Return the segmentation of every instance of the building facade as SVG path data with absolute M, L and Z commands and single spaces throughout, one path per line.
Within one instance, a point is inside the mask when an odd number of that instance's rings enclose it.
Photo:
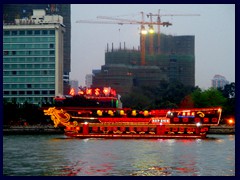
M 161 34 L 161 54 L 157 50 L 156 43 L 154 49 L 154 54 L 151 56 L 148 50 L 149 49 L 148 38 L 146 38 L 146 46 L 145 65 L 141 65 L 141 52 L 138 50 L 131 50 L 124 48 L 107 50 L 105 53 L 105 65 L 102 65 L 100 72 L 94 73 L 93 80 L 93 87 L 110 86 L 117 90 L 118 94 L 124 95 L 130 93 L 133 87 L 149 86 L 148 87 L 160 85 L 161 82 L 173 82 L 178 81 L 187 86 L 195 86 L 195 73 L 194 36 L 173 36 Z M 156 35 L 154 42 L 156 42 Z
M 33 15 L 33 9 L 43 9 L 45 10 L 47 15 L 55 15 L 57 14 L 62 16 L 63 18 L 63 24 L 65 25 L 64 42 L 64 49 L 63 70 L 63 78 L 64 94 L 68 93 L 70 89 L 69 80 L 69 75 L 71 71 L 71 5 L 69 4 L 3 4 L 3 19 L 4 23 L 14 23 L 16 18 L 17 19 L 28 18 Z
M 212 80 L 212 87 L 217 88 L 224 88 L 225 85 L 229 84 L 229 80 L 228 82 L 225 77 L 221 75 L 215 75 Z
M 30 18 L 16 19 L 14 23 L 4 23 L 3 28 L 3 98 L 7 101 L 15 101 L 19 103 L 29 102 L 35 104 L 47 102 L 51 103 L 54 97 L 59 95 L 63 95 L 63 83 L 64 39 L 65 28 L 63 24 L 63 17 L 59 15 L 46 15 L 45 10 L 35 10 Z
M 92 82 L 93 74 L 87 74 L 85 77 L 85 84 L 87 88 L 90 88 L 92 86 Z

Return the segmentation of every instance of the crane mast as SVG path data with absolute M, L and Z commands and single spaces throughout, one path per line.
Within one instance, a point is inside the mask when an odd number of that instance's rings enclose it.
M 146 61 L 145 60 L 145 45 L 146 31 L 144 25 L 142 24 L 141 26 L 140 39 L 140 44 L 141 58 L 141 65 L 144 66 Z M 144 14 L 145 13 L 141 12 L 142 16 L 142 23 L 145 23 L 144 22 Z
M 154 32 L 153 25 L 149 25 L 149 54 L 152 55 L 154 54 L 153 45 L 153 36 Z M 152 22 L 152 13 L 148 14 L 150 15 L 150 22 Z

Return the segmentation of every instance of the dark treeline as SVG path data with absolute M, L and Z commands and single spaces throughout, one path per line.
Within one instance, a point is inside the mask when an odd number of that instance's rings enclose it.
M 154 87 L 135 87 L 130 94 L 120 97 L 124 107 L 127 107 L 138 110 L 163 109 L 182 108 L 215 107 L 222 107 L 223 109 L 222 118 L 234 117 L 235 113 L 235 83 L 228 84 L 224 88 L 218 89 L 214 88 L 210 88 L 206 90 L 202 90 L 198 87 L 194 87 L 186 86 L 181 83 L 177 82 L 171 83 L 162 82 L 161 85 Z M 47 124 L 52 123 L 48 116 L 44 116 L 43 110 L 40 109 L 39 105 L 29 104 L 31 103 L 25 102 L 24 104 L 20 104 L 15 102 L 7 102 L 3 101 L 3 125 L 22 125 L 27 124 L 31 125 L 38 124 Z M 54 106 L 54 104 L 46 104 L 43 106 Z M 91 105 L 93 104 L 91 101 Z
M 44 115 L 43 111 L 39 109 L 39 105 L 31 104 L 27 102 L 23 103 L 25 104 L 21 104 L 14 102 L 7 102 L 3 101 L 3 125 L 26 125 L 24 124 L 31 125 L 41 124 L 43 125 L 50 124 L 51 123 L 49 117 Z
M 161 109 L 184 108 L 191 108 L 214 107 L 222 107 L 223 110 L 222 115 L 223 118 L 234 117 L 235 113 L 235 83 L 231 83 L 227 85 L 223 88 L 215 89 L 217 88 L 210 88 L 206 90 L 203 90 L 198 87 L 194 87 L 186 86 L 179 82 L 170 83 L 166 83 L 162 82 L 161 85 L 154 87 L 145 87 L 137 88 L 133 89 L 132 93 L 126 96 L 123 96 L 121 99 L 125 107 L 130 107 L 136 109 Z

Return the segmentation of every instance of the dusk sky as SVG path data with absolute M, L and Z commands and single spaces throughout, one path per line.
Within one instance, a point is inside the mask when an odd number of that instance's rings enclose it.
M 71 7 L 71 35 L 72 39 L 71 56 L 71 68 L 70 79 L 79 81 L 79 86 L 85 86 L 85 78 L 86 74 L 91 74 L 93 69 L 101 69 L 101 66 L 105 64 L 105 52 L 108 45 L 114 44 L 114 48 L 118 48 L 120 44 L 126 43 L 126 48 L 138 48 L 140 44 L 139 25 L 135 25 L 123 24 L 125 25 L 109 24 L 76 23 L 77 20 L 84 20 L 107 21 L 103 19 L 97 19 L 97 16 L 108 16 L 112 17 L 137 20 L 141 21 L 141 16 L 140 12 L 157 14 L 159 9 L 161 15 L 171 14 L 174 16 L 161 16 L 161 22 L 169 21 L 173 25 L 168 27 L 161 26 L 161 33 L 169 35 L 195 35 L 195 85 L 203 89 L 208 89 L 211 85 L 211 80 L 216 73 L 225 76 L 229 82 L 235 82 L 235 4 L 110 4 L 99 4 L 95 5 L 91 4 L 73 4 Z M 175 16 L 178 14 L 200 14 L 200 16 Z M 144 21 L 150 21 L 146 16 Z M 157 32 L 157 27 L 154 28 Z

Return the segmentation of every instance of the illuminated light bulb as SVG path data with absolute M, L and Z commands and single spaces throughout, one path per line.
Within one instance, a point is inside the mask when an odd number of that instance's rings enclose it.
M 155 32 L 153 27 L 151 25 L 149 28 L 149 33 L 152 34 Z
M 113 116 L 114 114 L 112 110 L 109 110 L 108 113 L 110 116 Z
M 124 110 L 120 110 L 120 115 L 125 115 Z
M 141 25 L 141 34 L 146 35 L 148 32 L 143 25 L 142 27 Z
M 146 110 L 143 112 L 144 116 L 148 116 L 149 114 L 147 110 Z
M 197 125 L 196 126 L 198 127 L 202 124 L 199 122 L 195 124 Z
M 136 110 L 133 110 L 132 112 L 132 116 L 136 116 Z
M 97 110 L 97 114 L 100 116 L 102 116 L 102 111 L 101 110 Z
M 141 29 L 141 34 L 146 35 L 148 33 L 147 30 L 143 29 L 142 31 Z
M 234 120 L 232 119 L 230 119 L 227 121 L 229 125 L 230 125 L 234 124 Z

